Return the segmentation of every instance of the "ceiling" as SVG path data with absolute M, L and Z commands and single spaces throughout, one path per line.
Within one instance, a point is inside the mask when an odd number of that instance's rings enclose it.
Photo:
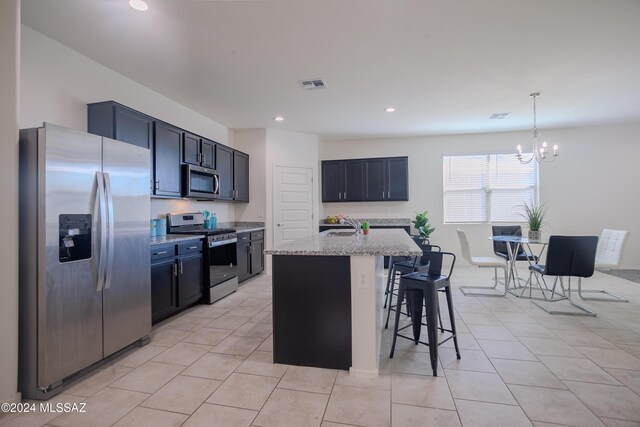
M 150 10 L 141 13 L 130 8 L 127 0 L 22 0 L 23 23 L 120 73 L 230 128 L 270 127 L 319 134 L 324 140 L 484 132 L 530 129 L 532 119 L 530 93 L 538 90 L 538 125 L 543 128 L 640 121 L 640 0 L 268 0 L 147 0 Z M 302 91 L 298 80 L 321 77 L 329 86 L 324 90 Z M 491 113 L 511 112 L 504 120 L 489 120 Z M 397 107 L 395 114 L 383 112 L 389 104 Z M 272 120 L 278 113 L 286 118 L 281 123 Z

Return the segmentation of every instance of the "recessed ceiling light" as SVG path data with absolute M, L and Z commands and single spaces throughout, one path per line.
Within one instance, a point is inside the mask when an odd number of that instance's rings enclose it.
M 129 5 L 134 9 L 140 11 L 145 11 L 149 8 L 148 7 L 147 3 L 143 0 L 129 0 Z
M 284 117 L 280 115 L 278 115 L 273 118 L 276 121 L 280 122 L 284 121 Z
M 392 106 L 387 106 L 389 107 L 386 107 L 384 111 L 388 113 L 392 113 L 396 111 L 396 108 Z

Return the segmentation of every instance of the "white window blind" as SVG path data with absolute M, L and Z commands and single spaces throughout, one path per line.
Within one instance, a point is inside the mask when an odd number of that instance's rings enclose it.
M 443 156 L 443 173 L 444 217 L 445 223 L 521 222 L 522 218 L 518 214 L 523 203 L 536 204 L 538 200 L 538 164 L 533 162 L 523 166 L 513 154 L 505 154 L 467 155 Z

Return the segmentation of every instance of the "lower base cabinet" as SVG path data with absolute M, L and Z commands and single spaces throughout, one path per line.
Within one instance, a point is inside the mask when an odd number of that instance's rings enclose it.
M 203 258 L 201 241 L 188 241 L 176 244 L 156 245 L 151 247 L 151 285 L 152 323 L 156 323 L 180 311 L 201 299 L 203 294 Z
M 264 270 L 264 231 L 244 233 L 238 234 L 237 254 L 238 276 L 238 281 L 242 282 L 258 274 Z

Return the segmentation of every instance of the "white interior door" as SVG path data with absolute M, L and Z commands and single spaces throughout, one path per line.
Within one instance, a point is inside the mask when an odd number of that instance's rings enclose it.
M 309 236 L 314 232 L 313 221 L 313 173 L 311 168 L 307 168 L 280 166 L 274 166 L 274 222 L 273 226 L 274 234 L 274 243 L 277 245 Z

